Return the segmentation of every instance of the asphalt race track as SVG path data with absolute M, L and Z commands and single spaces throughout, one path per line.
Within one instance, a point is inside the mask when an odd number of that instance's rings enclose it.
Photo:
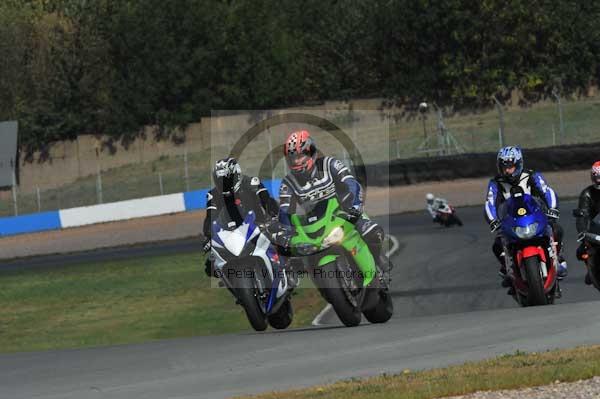
M 569 215 L 574 203 L 564 203 L 562 223 L 566 233 L 566 252 L 570 267 L 570 277 L 562 284 L 563 296 L 554 306 L 520 309 L 499 285 L 496 262 L 491 252 L 492 236 L 483 222 L 481 207 L 458 209 L 465 227 L 445 228 L 435 225 L 423 214 L 396 215 L 389 218 L 390 231 L 399 239 L 400 250 L 394 258 L 393 290 L 396 312 L 394 318 L 384 325 L 363 325 L 353 328 L 340 327 L 335 315 L 322 319 L 330 325 L 288 331 L 191 338 L 143 344 L 94 349 L 0 355 L 0 398 L 145 398 L 150 399 L 217 398 L 326 383 L 345 378 L 444 366 L 521 350 L 532 351 L 600 343 L 600 313 L 597 309 L 600 292 L 583 284 L 584 267 L 573 258 L 576 247 L 574 221 Z M 62 261 L 60 257 L 24 260 L 40 267 L 49 267 Z M 138 248 L 130 256 L 142 256 L 145 250 Z M 174 251 L 178 244 L 170 243 L 168 248 Z

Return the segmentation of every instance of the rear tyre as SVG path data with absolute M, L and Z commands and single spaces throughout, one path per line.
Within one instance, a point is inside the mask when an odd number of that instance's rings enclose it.
M 387 289 L 383 290 L 384 289 L 378 291 L 379 300 L 376 306 L 363 312 L 366 319 L 370 322 L 375 324 L 378 323 L 385 323 L 392 317 L 393 313 L 393 303 L 391 295 Z
M 534 306 L 547 305 L 548 301 L 544 291 L 544 283 L 541 272 L 540 261 L 536 256 L 524 259 L 527 278 L 528 289 L 527 302 L 528 306 Z
M 268 317 L 268 321 L 271 326 L 276 329 L 286 329 L 291 323 L 293 319 L 293 311 L 292 304 L 288 298 L 281 306 L 276 313 L 272 314 Z
M 237 297 L 245 312 L 250 323 L 254 330 L 259 331 L 264 331 L 268 326 L 267 319 L 260 306 L 258 301 L 259 301 L 257 290 L 254 279 L 246 277 L 242 277 L 236 280 L 238 287 L 235 289 L 237 293 Z
M 321 273 L 313 273 L 314 277 L 315 283 L 321 292 L 323 296 L 332 306 L 338 317 L 343 324 L 348 327 L 353 327 L 360 324 L 362 317 L 360 310 L 355 307 L 349 300 L 347 293 L 346 284 L 336 272 L 338 267 L 334 261 L 321 267 Z

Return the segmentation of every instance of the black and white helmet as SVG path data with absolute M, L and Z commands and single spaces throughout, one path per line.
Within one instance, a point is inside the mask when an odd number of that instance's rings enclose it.
M 229 157 L 216 161 L 213 173 L 213 179 L 216 186 L 224 195 L 230 195 L 239 190 L 241 183 L 241 168 L 236 159 Z

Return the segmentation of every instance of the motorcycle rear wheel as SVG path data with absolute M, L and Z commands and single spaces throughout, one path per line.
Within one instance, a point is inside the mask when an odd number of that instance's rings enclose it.
M 379 297 L 379 301 L 373 308 L 363 311 L 365 318 L 370 322 L 375 324 L 380 323 L 385 323 L 392 317 L 394 308 L 393 307 L 393 303 L 391 295 L 387 289 L 381 289 L 376 293 Z
M 293 308 L 291 303 L 288 298 L 275 313 L 268 316 L 269 323 L 273 328 L 278 329 L 285 329 L 292 323 L 293 317 Z

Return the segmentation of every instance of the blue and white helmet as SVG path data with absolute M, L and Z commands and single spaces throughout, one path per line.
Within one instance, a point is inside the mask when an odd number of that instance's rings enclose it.
M 507 146 L 500 149 L 497 156 L 497 169 L 499 174 L 506 177 L 513 178 L 518 178 L 523 171 L 523 157 L 521 149 L 517 146 L 515 147 L 511 146 Z M 506 174 L 505 170 L 513 166 L 514 165 L 515 169 L 511 174 Z

